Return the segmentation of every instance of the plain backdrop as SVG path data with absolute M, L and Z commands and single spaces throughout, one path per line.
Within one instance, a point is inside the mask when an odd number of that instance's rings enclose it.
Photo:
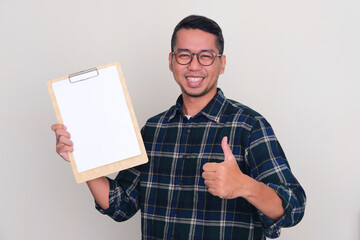
M 190 14 L 200 14 L 215 19 L 223 29 L 227 59 L 226 72 L 219 78 L 219 85 L 227 96 L 251 107 L 265 116 L 272 125 L 285 151 L 294 173 L 305 189 L 308 199 L 305 217 L 296 227 L 282 230 L 281 239 L 303 240 L 307 239 L 360 240 L 360 148 L 359 144 L 360 128 L 359 96 L 360 86 L 360 0 L 311 0 L 297 1 L 281 0 L 237 1 L 187 0 L 178 1 L 162 0 L 147 1 L 103 0 L 66 0 L 60 1 L 36 0 L 0 1 L 0 153 L 1 161 L 0 240 L 75 239 L 120 239 L 131 240 L 140 239 L 140 213 L 128 221 L 120 224 L 94 210 L 94 203 L 86 184 L 76 184 L 69 164 L 63 161 L 55 152 L 55 139 L 50 127 L 56 120 L 46 85 L 46 81 L 89 68 L 117 61 L 121 63 L 140 127 L 150 117 L 168 108 L 174 103 L 180 92 L 168 68 L 168 56 L 173 28 L 181 19 Z

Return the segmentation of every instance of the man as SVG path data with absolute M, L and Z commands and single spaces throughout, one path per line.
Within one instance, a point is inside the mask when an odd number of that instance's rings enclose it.
M 205 17 L 192 15 L 182 20 L 174 30 L 171 43 L 172 51 L 169 55 L 169 67 L 181 89 L 181 94 L 175 105 L 168 110 L 149 119 L 142 130 L 142 134 L 149 159 L 148 163 L 119 173 L 115 180 L 103 177 L 87 182 L 96 202 L 96 207 L 101 213 L 106 214 L 118 221 L 123 221 L 128 219 L 141 209 L 142 219 L 142 239 L 265 239 L 265 236 L 274 237 L 279 236 L 280 228 L 292 226 L 298 223 L 303 217 L 305 204 L 305 194 L 302 188 L 291 172 L 289 165 L 269 123 L 258 113 L 243 105 L 227 98 L 217 86 L 218 77 L 225 71 L 226 58 L 223 54 L 224 42 L 221 29 L 214 21 Z M 64 159 L 68 160 L 67 152 L 73 151 L 69 133 L 63 125 L 56 124 L 51 127 L 57 134 L 57 151 Z

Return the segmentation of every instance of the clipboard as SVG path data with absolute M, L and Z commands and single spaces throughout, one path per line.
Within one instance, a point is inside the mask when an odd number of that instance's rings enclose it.
M 125 80 L 119 63 L 113 63 L 90 69 L 52 80 L 46 82 L 56 116 L 58 122 L 64 124 L 71 135 L 71 139 L 74 144 L 74 151 L 69 154 L 70 161 L 76 182 L 80 183 L 139 165 L 146 163 L 148 159 Z

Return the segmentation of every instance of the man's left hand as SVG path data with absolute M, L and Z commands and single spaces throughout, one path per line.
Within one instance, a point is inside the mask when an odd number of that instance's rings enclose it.
M 223 137 L 221 144 L 225 157 L 224 162 L 218 163 L 206 163 L 203 167 L 204 172 L 203 172 L 202 176 L 205 180 L 205 184 L 208 188 L 209 192 L 213 195 L 221 198 L 232 199 L 240 196 L 244 197 L 247 193 L 246 187 L 249 182 L 249 176 L 242 173 L 234 156 L 227 142 L 227 137 Z

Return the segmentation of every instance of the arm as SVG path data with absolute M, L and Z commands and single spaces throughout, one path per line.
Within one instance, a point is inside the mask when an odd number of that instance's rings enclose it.
M 108 209 L 109 207 L 109 192 L 110 186 L 109 182 L 106 177 L 101 177 L 86 182 L 95 200 L 102 209 Z
M 118 221 L 126 220 L 136 213 L 138 209 L 138 200 L 139 172 L 132 170 L 129 170 L 120 172 L 116 180 L 112 180 L 105 177 L 102 177 L 88 181 L 87 184 L 96 202 L 96 208 L 101 212 L 108 215 Z M 73 143 L 70 139 L 70 133 L 66 131 L 66 127 L 61 124 L 55 124 L 50 127 L 55 132 L 56 138 L 56 151 L 64 160 L 69 162 L 68 152 L 73 152 Z
M 281 227 L 288 227 L 296 225 L 302 218 L 304 214 L 306 201 L 306 196 L 304 191 L 292 173 L 290 167 L 269 123 L 262 116 L 256 116 L 246 144 L 244 157 L 246 164 L 250 171 L 244 176 L 235 164 L 221 163 L 217 163 L 217 169 L 222 168 L 230 169 L 225 166 L 232 166 L 231 171 L 224 174 L 229 176 L 231 172 L 235 173 L 237 177 L 232 177 L 232 181 L 222 185 L 218 185 L 220 177 L 216 176 L 218 182 L 214 182 L 214 176 L 219 174 L 218 170 L 210 169 L 216 166 L 204 165 L 204 174 L 214 172 L 210 175 L 203 175 L 210 192 L 213 187 L 212 184 L 217 184 L 219 188 L 226 186 L 231 186 L 225 191 L 221 190 L 215 194 L 228 198 L 228 196 L 243 196 L 259 210 L 259 216 L 267 231 L 267 236 L 277 237 Z M 282 217 L 278 199 L 272 197 L 274 192 L 281 201 L 283 212 Z M 249 189 L 244 191 L 238 191 L 240 184 L 247 185 L 242 189 Z M 259 191 L 262 195 L 259 199 Z M 261 187 L 264 190 L 260 191 Z M 257 183 L 253 184 L 255 180 Z
M 278 231 L 282 227 L 290 227 L 298 224 L 304 215 L 306 200 L 305 192 L 291 171 L 289 164 L 270 124 L 261 116 L 257 116 L 255 124 L 254 124 L 249 136 L 245 152 L 245 158 L 250 170 L 250 176 L 254 179 L 268 186 L 273 189 L 282 201 L 282 205 L 284 209 L 284 215 L 276 222 L 268 220 L 262 211 L 258 213 L 263 223 L 268 229 L 268 235 L 276 236 Z
M 227 137 L 224 137 L 221 144 L 223 150 L 225 155 L 225 161 L 222 163 L 208 163 L 204 165 L 204 171 L 203 176 L 205 180 L 205 184 L 209 187 L 209 192 L 214 195 L 223 198 L 231 199 L 239 197 L 243 197 L 264 214 L 273 220 L 277 220 L 284 214 L 284 210 L 282 206 L 282 201 L 273 189 L 262 183 L 257 181 L 250 177 L 242 173 L 230 148 L 227 142 Z

